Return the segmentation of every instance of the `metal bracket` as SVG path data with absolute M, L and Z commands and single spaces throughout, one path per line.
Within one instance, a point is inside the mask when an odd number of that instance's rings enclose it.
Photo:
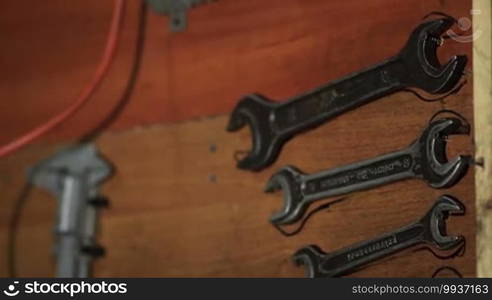
M 185 31 L 187 24 L 187 11 L 191 8 L 197 5 L 210 2 L 214 0 L 146 0 L 157 13 L 167 15 L 171 18 L 169 20 L 171 32 L 176 32 Z
M 30 170 L 30 179 L 33 184 L 51 191 L 58 199 L 59 206 L 55 230 L 56 241 L 55 248 L 55 253 L 57 257 L 57 277 L 68 278 L 74 278 L 88 277 L 90 273 L 90 263 L 96 257 L 104 254 L 104 249 L 97 245 L 96 240 L 97 219 L 98 213 L 97 207 L 107 204 L 107 200 L 99 195 L 100 184 L 112 173 L 111 165 L 99 155 L 94 145 L 87 144 L 73 147 L 60 152 L 49 158 L 40 162 Z

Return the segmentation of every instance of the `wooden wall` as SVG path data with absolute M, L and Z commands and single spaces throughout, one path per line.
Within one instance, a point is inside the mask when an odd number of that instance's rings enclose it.
M 483 167 L 478 169 L 475 175 L 476 185 L 477 229 L 477 275 L 481 277 L 492 277 L 492 190 L 490 185 L 492 174 L 490 171 L 492 164 L 490 159 L 492 152 L 492 132 L 491 115 L 492 111 L 490 102 L 492 91 L 492 67 L 491 63 L 492 49 L 492 13 L 492 6 L 490 1 L 474 0 L 473 4 L 474 10 L 481 13 L 474 15 L 473 19 L 474 25 L 474 30 L 477 34 L 475 38 L 473 51 L 474 55 L 474 110 L 475 124 L 476 157 L 484 162 Z
M 472 120 L 472 92 L 470 83 L 459 94 L 439 103 L 425 103 L 408 93 L 396 94 L 349 113 L 288 143 L 275 165 L 259 174 L 237 170 L 232 156 L 235 150 L 250 147 L 247 131 L 236 134 L 225 133 L 227 113 L 244 93 L 257 92 L 281 100 L 345 74 L 375 63 L 397 52 L 421 17 L 431 11 L 443 11 L 458 16 L 469 16 L 471 1 L 388 0 L 360 1 L 287 0 L 261 1 L 219 0 L 191 11 L 188 30 L 180 34 L 169 34 L 166 18 L 149 13 L 142 65 L 129 106 L 112 129 L 97 142 L 101 150 L 117 167 L 117 173 L 103 188 L 113 204 L 102 216 L 101 241 L 109 253 L 95 264 L 95 276 L 302 276 L 302 270 L 293 266 L 289 258 L 295 250 L 307 244 L 316 243 L 328 251 L 380 234 L 420 217 L 441 193 L 451 193 L 467 204 L 467 216 L 450 219 L 450 232 L 464 233 L 468 241 L 465 256 L 442 262 L 426 251 L 407 252 L 358 272 L 353 276 L 430 276 L 440 265 L 451 265 L 467 276 L 475 276 L 475 233 L 473 168 L 459 185 L 444 191 L 431 190 L 423 182 L 411 180 L 352 195 L 349 199 L 314 217 L 299 236 L 284 238 L 268 224 L 268 217 L 281 203 L 281 195 L 265 195 L 262 191 L 267 178 L 280 166 L 292 163 L 308 173 L 370 157 L 407 146 L 421 131 L 432 114 L 442 108 L 455 109 Z M 0 63 L 3 71 L 0 80 L 0 141 L 6 142 L 44 120 L 68 104 L 91 75 L 101 52 L 112 9 L 111 1 L 49 1 L 42 2 L 4 1 L 0 4 Z M 0 250 L 6 247 L 6 229 L 15 197 L 23 181 L 26 168 L 89 129 L 108 112 L 122 94 L 132 64 L 139 1 L 129 1 L 120 50 L 109 75 L 95 97 L 80 114 L 38 143 L 0 162 Z M 46 191 L 36 190 L 24 210 L 18 240 L 17 264 L 19 276 L 50 276 L 53 272 L 51 228 L 56 207 L 54 199 Z M 449 156 L 473 151 L 469 138 L 457 137 L 450 140 Z M 471 44 L 447 42 L 441 59 L 460 53 L 471 55 Z M 0 275 L 6 275 L 5 258 L 0 257 Z

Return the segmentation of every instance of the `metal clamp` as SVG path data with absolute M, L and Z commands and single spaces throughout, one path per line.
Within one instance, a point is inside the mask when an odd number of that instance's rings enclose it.
M 185 31 L 187 24 L 187 13 L 189 9 L 197 5 L 210 2 L 214 0 L 146 0 L 158 14 L 170 15 L 170 28 L 172 32 L 176 32 Z
M 41 162 L 30 170 L 30 178 L 33 184 L 46 189 L 53 193 L 59 200 L 58 214 L 55 228 L 56 242 L 55 251 L 57 258 L 57 268 L 56 273 L 57 277 L 68 278 L 88 277 L 90 273 L 90 264 L 93 258 L 104 254 L 104 249 L 96 244 L 97 207 L 107 205 L 107 200 L 99 195 L 99 188 L 102 182 L 110 176 L 112 169 L 109 163 L 98 155 L 96 148 L 92 145 L 82 145 L 65 150 Z

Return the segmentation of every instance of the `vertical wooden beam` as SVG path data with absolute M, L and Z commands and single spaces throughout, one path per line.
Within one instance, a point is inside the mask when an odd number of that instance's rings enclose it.
M 491 27 L 491 7 L 492 5 L 490 0 L 473 0 L 474 9 L 473 26 L 475 37 L 473 51 L 474 108 L 476 153 L 476 159 L 483 162 L 483 167 L 477 166 L 475 170 L 477 225 L 477 277 L 492 277 L 492 91 L 491 44 L 492 40 Z

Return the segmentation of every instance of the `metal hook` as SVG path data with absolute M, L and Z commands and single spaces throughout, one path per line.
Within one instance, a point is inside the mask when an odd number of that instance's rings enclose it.
M 463 278 L 463 276 L 456 268 L 449 266 L 443 266 L 439 268 L 432 274 L 431 278 L 436 278 L 437 275 L 441 272 L 445 270 L 448 270 L 455 274 L 458 278 Z

